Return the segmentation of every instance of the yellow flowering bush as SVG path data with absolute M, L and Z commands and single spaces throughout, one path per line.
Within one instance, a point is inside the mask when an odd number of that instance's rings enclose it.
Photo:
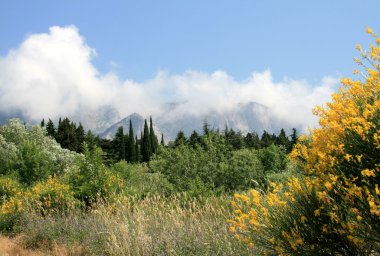
M 0 179 L 0 205 L 5 201 L 15 194 L 20 191 L 21 187 L 21 186 L 18 181 L 9 177 L 3 176 L 1 176 Z
M 0 232 L 13 232 L 16 225 L 20 221 L 22 214 L 26 211 L 28 203 L 27 197 L 25 195 L 24 191 L 21 190 L 21 188 L 16 181 L 10 180 L 12 179 L 2 177 L 1 182 L 6 193 L 1 202 L 0 207 Z
M 364 68 L 362 73 L 355 69 L 354 73 L 363 76 L 357 80 L 342 78 L 343 87 L 336 93 L 332 95 L 332 101 L 324 106 L 318 107 L 313 111 L 319 118 L 320 127 L 313 130 L 309 136 L 301 139 L 289 157 L 298 161 L 304 170 L 305 177 L 300 180 L 294 178 L 289 180 L 288 184 L 278 185 L 273 184 L 267 192 L 252 190 L 248 194 L 236 195 L 233 204 L 235 211 L 230 227 L 233 234 L 253 248 L 257 247 L 257 254 L 263 253 L 287 255 L 288 254 L 311 255 L 371 255 L 380 251 L 380 194 L 378 185 L 380 176 L 380 39 L 369 27 L 366 32 L 375 38 L 375 43 L 366 51 L 357 45 L 362 57 L 355 61 Z
M 32 187 L 30 191 L 31 195 L 31 207 L 36 210 L 40 212 L 44 215 L 48 213 L 63 213 L 73 208 L 79 203 L 75 198 L 70 186 L 61 182 L 56 178 L 50 176 L 46 181 L 39 182 Z

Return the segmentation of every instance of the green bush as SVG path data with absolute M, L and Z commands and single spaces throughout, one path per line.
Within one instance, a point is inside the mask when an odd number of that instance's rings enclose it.
M 86 206 L 90 206 L 99 200 L 110 200 L 115 194 L 120 193 L 123 186 L 123 181 L 118 175 L 111 172 L 102 162 L 102 151 L 98 147 L 91 151 L 86 147 L 84 157 L 80 156 L 77 157 L 75 163 L 65 170 L 64 178 L 65 182 L 70 185 L 74 193 L 74 197 L 84 202 Z

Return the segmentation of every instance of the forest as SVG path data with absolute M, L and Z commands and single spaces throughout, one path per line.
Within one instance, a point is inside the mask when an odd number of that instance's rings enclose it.
M 362 58 L 356 60 L 364 69 L 364 78 L 342 78 L 342 88 L 332 95 L 331 103 L 314 109 L 320 125 L 306 134 L 298 135 L 294 128 L 289 136 L 283 129 L 276 135 L 264 131 L 261 137 L 253 131 L 243 134 L 228 128 L 223 131 L 214 130 L 205 122 L 202 134 L 194 132 L 188 138 L 180 130 L 174 142 L 166 142 L 153 129 L 153 120 L 146 121 L 142 134 L 135 134 L 131 122 L 127 133 L 120 127 L 112 140 L 101 139 L 65 117 L 56 125 L 49 119 L 47 123 L 43 119 L 40 125 L 30 126 L 17 119 L 12 119 L 0 127 L 0 231 L 3 236 L 16 239 L 18 244 L 26 250 L 44 255 L 378 255 L 380 251 L 380 192 L 379 188 L 380 122 L 380 39 L 369 27 L 366 32 L 373 36 L 375 43 L 367 52 L 358 46 Z

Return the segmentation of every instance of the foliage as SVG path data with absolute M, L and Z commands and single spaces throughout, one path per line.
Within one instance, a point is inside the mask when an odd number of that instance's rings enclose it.
M 283 146 L 276 146 L 272 143 L 270 146 L 259 150 L 258 153 L 259 157 L 264 168 L 265 172 L 273 172 L 277 173 L 281 172 L 286 169 L 287 163 L 287 159 L 286 148 Z
M 85 147 L 85 157 L 79 157 L 76 159 L 76 163 L 65 170 L 64 179 L 71 187 L 74 193 L 74 197 L 84 202 L 88 206 L 90 206 L 99 199 L 106 200 L 111 200 L 114 195 L 119 192 L 123 186 L 122 180 L 116 175 L 111 172 L 102 162 L 102 153 L 100 149 L 96 148 L 92 151 Z
M 190 193 L 205 195 L 214 192 L 241 190 L 247 189 L 255 184 L 262 186 L 265 184 L 265 176 L 270 172 L 278 172 L 286 168 L 286 155 L 284 150 L 274 145 L 267 149 L 258 150 L 248 149 L 234 150 L 226 140 L 225 136 L 209 131 L 207 135 L 202 137 L 202 144 L 179 144 L 174 148 L 165 148 L 161 147 L 157 154 L 151 162 L 149 166 L 154 173 L 163 173 L 171 183 L 173 183 L 177 191 L 186 191 Z
M 45 130 L 38 126 L 28 128 L 16 119 L 10 119 L 8 124 L 0 127 L 0 174 L 8 174 L 19 178 L 22 183 L 29 185 L 35 182 L 46 178 L 52 174 L 61 174 L 65 168 L 72 163 L 76 154 L 67 150 L 63 149 L 51 138 L 45 135 Z
M 356 61 L 362 66 L 366 60 L 373 66 L 365 68 L 364 80 L 342 79 L 343 88 L 332 96 L 332 102 L 326 104 L 326 107 L 317 107 L 314 113 L 319 116 L 320 127 L 313 130 L 309 138 L 304 138 L 295 147 L 291 155 L 304 169 L 307 176 L 301 180 L 294 178 L 289 179 L 287 188 L 280 185 L 273 185 L 271 190 L 266 193 L 251 189 L 250 195 L 243 194 L 237 195 L 234 204 L 236 210 L 231 223 L 231 230 L 234 234 L 252 247 L 256 244 L 263 253 L 275 254 L 314 255 L 374 255 L 380 253 L 380 194 L 378 186 L 379 181 L 380 129 L 380 39 L 370 28 L 366 31 L 375 38 L 376 45 L 371 45 L 368 54 L 358 46 L 363 58 Z
M 43 181 L 36 184 L 31 188 L 32 200 L 32 207 L 40 212 L 44 215 L 51 213 L 62 213 L 67 212 L 75 207 L 78 203 L 75 199 L 72 191 L 68 184 L 64 184 L 57 179 L 50 176 L 46 181 Z

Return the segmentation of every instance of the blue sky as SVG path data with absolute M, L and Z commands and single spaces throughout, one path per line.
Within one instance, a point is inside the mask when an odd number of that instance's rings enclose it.
M 38 0 L 28 1 L 2 0 L 0 6 L 0 112 L 20 113 L 32 120 L 78 115 L 78 111 L 85 114 L 97 112 L 101 107 L 110 107 L 117 111 L 121 118 L 134 112 L 147 116 L 164 114 L 167 102 L 187 102 L 175 113 L 180 116 L 187 113 L 198 115 L 235 109 L 242 103 L 256 102 L 268 107 L 273 115 L 297 127 L 307 128 L 317 122 L 311 111 L 313 107 L 326 103 L 339 85 L 339 77 L 351 75 L 356 66 L 352 58 L 359 55 L 354 46 L 359 42 L 366 49 L 372 40 L 365 32 L 366 25 L 378 32 L 380 27 L 380 0 L 346 1 L 302 1 L 194 0 L 108 1 L 70 0 L 60 1 Z
M 75 25 L 89 46 L 96 49 L 97 55 L 93 60 L 94 65 L 103 73 L 113 70 L 122 78 L 140 81 L 152 78 L 160 70 L 165 70 L 171 73 L 177 74 L 189 69 L 210 72 L 217 70 L 223 70 L 238 80 L 246 79 L 252 72 L 270 69 L 275 79 L 280 80 L 286 77 L 306 80 L 311 83 L 316 83 L 324 76 L 350 75 L 355 66 L 352 58 L 358 54 L 354 49 L 355 43 L 362 43 L 365 47 L 370 42 L 368 37 L 364 32 L 366 25 L 376 29 L 380 28 L 380 1 L 293 1 L 203 0 L 181 1 L 176 0 L 106 1 L 73 0 L 59 1 L 37 0 L 30 1 L 2 0 L 0 7 L 0 56 L 6 55 L 10 49 L 15 48 L 30 34 L 47 33 L 49 26 L 60 26 Z

